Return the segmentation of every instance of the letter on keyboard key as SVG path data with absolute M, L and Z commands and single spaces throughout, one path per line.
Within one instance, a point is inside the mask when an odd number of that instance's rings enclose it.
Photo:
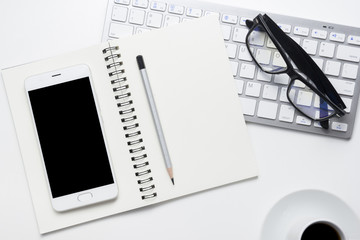
M 162 20 L 162 14 L 158 13 L 150 12 L 148 13 L 147 22 L 147 26 L 158 28 L 162 27 L 161 26 Z
M 145 11 L 141 10 L 133 9 L 131 9 L 129 18 L 129 22 L 135 24 L 142 25 L 144 22 L 145 15 Z
M 254 116 L 256 104 L 256 100 L 253 99 L 240 97 L 242 105 L 243 114 L 247 115 Z
M 247 32 L 248 34 L 248 30 L 244 28 L 236 28 L 234 29 L 233 40 L 234 42 L 238 42 L 245 43 Z
M 264 101 L 260 101 L 259 104 L 257 115 L 258 117 L 270 119 L 275 119 L 277 114 L 278 104 L 274 102 Z
M 250 81 L 248 81 L 246 87 L 246 93 L 245 93 L 247 96 L 258 97 L 260 96 L 261 84 Z
M 343 45 L 339 45 L 337 51 L 337 58 L 343 60 L 355 62 L 359 62 L 360 60 L 360 48 L 347 46 Z
M 357 77 L 358 70 L 358 66 L 357 65 L 345 63 L 343 66 L 342 76 L 345 78 L 354 79 L 354 81 Z
M 338 93 L 344 95 L 348 96 L 352 96 L 354 95 L 355 83 L 354 81 L 349 81 L 341 80 L 330 78 L 329 79 L 330 81 Z
M 280 121 L 292 123 L 294 118 L 295 108 L 293 106 L 289 105 L 281 105 L 279 116 L 279 119 Z
M 118 21 L 125 22 L 127 18 L 127 14 L 128 10 L 126 7 L 115 6 L 113 7 L 112 16 L 112 20 Z
M 109 36 L 114 38 L 118 38 L 126 36 L 129 36 L 133 34 L 133 27 L 131 26 L 124 25 L 115 23 L 111 23 L 110 26 L 109 32 Z
M 255 65 L 248 64 L 244 63 L 242 63 L 241 66 L 240 73 L 240 77 L 251 79 L 255 78 L 254 77 L 255 71 Z

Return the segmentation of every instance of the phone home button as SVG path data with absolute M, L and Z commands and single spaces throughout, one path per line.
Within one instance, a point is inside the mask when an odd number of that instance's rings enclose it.
M 93 197 L 92 193 L 83 193 L 85 194 L 81 194 L 78 196 L 78 200 L 81 202 L 85 202 L 90 201 Z

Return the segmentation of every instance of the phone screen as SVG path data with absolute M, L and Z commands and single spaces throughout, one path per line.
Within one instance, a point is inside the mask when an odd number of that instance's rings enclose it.
M 34 90 L 28 92 L 43 157 L 51 191 L 53 198 L 55 198 L 74 193 L 114 183 L 108 156 L 91 86 L 89 77 L 78 79 Z

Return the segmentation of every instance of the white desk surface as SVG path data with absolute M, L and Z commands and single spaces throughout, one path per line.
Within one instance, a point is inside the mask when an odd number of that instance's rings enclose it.
M 259 178 L 185 197 L 149 207 L 113 216 L 41 236 L 38 232 L 24 170 L 13 124 L 2 81 L 0 87 L 0 239 L 191 239 L 259 239 L 264 219 L 274 204 L 284 196 L 296 191 L 306 189 L 319 189 L 333 194 L 345 201 L 360 218 L 360 158 L 358 153 L 360 144 L 360 116 L 357 116 L 353 136 L 349 141 L 252 124 L 248 124 L 250 134 L 260 170 Z M 37 0 L 0 0 L 0 69 L 53 56 L 99 43 L 101 39 L 107 0 L 88 1 L 82 0 L 65 0 L 59 1 Z M 355 0 L 330 1 L 326 0 L 306 0 L 298 1 L 276 0 L 269 1 L 265 0 L 242 1 L 232 0 L 209 0 L 211 1 L 251 9 L 301 17 L 360 27 L 359 2 Z

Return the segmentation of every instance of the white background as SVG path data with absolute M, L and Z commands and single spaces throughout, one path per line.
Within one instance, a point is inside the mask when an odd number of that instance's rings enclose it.
M 3 83 L 0 81 L 0 239 L 162 239 L 259 239 L 264 219 L 272 206 L 284 196 L 296 191 L 306 189 L 319 189 L 336 195 L 351 207 L 358 217 L 360 216 L 360 159 L 359 155 L 360 139 L 360 119 L 357 115 L 353 137 L 348 141 L 252 124 L 248 124 L 249 132 L 260 170 L 260 175 L 257 179 L 227 186 L 149 207 L 109 217 L 41 236 L 38 232 L 29 192 Z M 60 1 L 38 0 L 0 0 L 0 69 L 53 56 L 100 43 L 107 4 L 107 0 L 88 1 L 82 0 L 64 0 Z M 359 1 L 355 0 L 330 1 L 326 0 L 305 0 L 299 1 L 277 0 L 268 1 L 262 0 L 245 1 L 233 0 L 211 1 L 240 7 L 324 21 L 360 27 Z

